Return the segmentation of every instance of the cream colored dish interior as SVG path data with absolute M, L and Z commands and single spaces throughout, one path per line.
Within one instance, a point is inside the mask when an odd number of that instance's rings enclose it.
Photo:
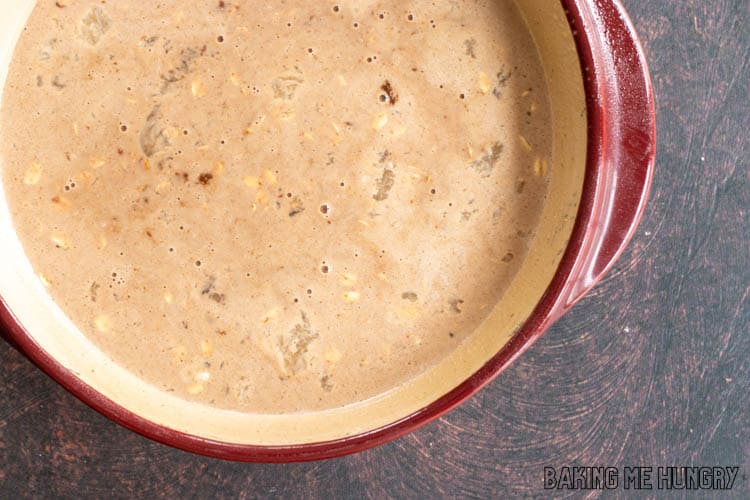
M 50 299 L 25 256 L 13 229 L 4 194 L 0 189 L 0 253 L 3 265 L 0 269 L 0 295 L 19 322 L 41 348 L 80 379 L 119 405 L 151 421 L 169 428 L 205 438 L 232 443 L 260 445 L 282 445 L 326 441 L 365 432 L 399 420 L 430 404 L 471 376 L 504 346 L 533 310 L 552 278 L 570 236 L 578 207 L 585 168 L 586 142 L 585 100 L 579 62 L 573 39 L 561 5 L 547 0 L 518 0 L 518 5 L 537 44 L 545 70 L 551 99 L 555 130 L 550 192 L 535 239 L 523 265 L 503 298 L 480 327 L 449 356 L 403 386 L 373 399 L 333 410 L 282 415 L 249 414 L 223 410 L 188 402 L 154 388 L 112 362 L 82 335 Z M 34 4 L 32 0 L 2 0 L 3 17 L 0 21 L 0 89 L 4 83 L 15 42 Z

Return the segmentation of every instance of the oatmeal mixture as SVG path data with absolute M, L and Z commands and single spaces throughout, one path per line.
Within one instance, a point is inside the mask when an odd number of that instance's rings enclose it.
M 512 1 L 232 1 L 164 0 L 160 2 L 40 0 L 19 40 L 2 101 L 0 124 L 3 184 L 17 231 L 28 257 L 53 298 L 85 335 L 117 362 L 154 385 L 181 397 L 228 409 L 255 412 L 290 412 L 329 408 L 375 396 L 410 379 L 449 354 L 490 312 L 521 265 L 545 198 L 551 151 L 551 119 L 542 69 L 533 42 Z

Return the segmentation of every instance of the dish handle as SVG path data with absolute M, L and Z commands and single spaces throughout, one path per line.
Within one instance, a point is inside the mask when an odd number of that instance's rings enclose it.
M 620 256 L 633 236 L 643 213 L 650 190 L 654 169 L 656 149 L 656 127 L 654 94 L 645 57 L 631 21 L 619 1 L 596 2 L 596 8 L 590 7 L 591 1 L 578 0 L 581 16 L 571 20 L 587 33 L 588 47 L 578 46 L 582 53 L 587 52 L 589 57 L 582 58 L 588 91 L 588 106 L 594 108 L 590 118 L 588 171 L 595 172 L 584 181 L 597 183 L 593 188 L 583 191 L 593 193 L 592 199 L 582 201 L 580 214 L 589 214 L 588 218 L 580 216 L 572 238 L 577 239 L 575 263 L 565 283 L 552 319 L 556 319 L 569 309 L 600 281 Z

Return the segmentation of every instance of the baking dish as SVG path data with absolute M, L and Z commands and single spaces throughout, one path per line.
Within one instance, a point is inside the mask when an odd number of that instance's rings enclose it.
M 190 451 L 228 459 L 254 461 L 293 461 L 322 459 L 354 452 L 392 440 L 442 415 L 488 383 L 525 350 L 607 272 L 630 239 L 644 208 L 651 180 L 655 153 L 654 104 L 646 63 L 631 24 L 621 6 L 615 1 L 545 0 L 518 0 L 517 4 L 536 43 L 545 70 L 554 119 L 554 156 L 550 180 L 552 188 L 527 258 L 507 292 L 476 332 L 447 358 L 403 386 L 377 399 L 339 409 L 299 414 L 249 415 L 200 407 L 163 394 L 113 364 L 80 336 L 69 334 L 72 327 L 58 311 L 41 309 L 45 291 L 31 282 L 35 279 L 19 245 L 13 243 L 11 221 L 6 212 L 0 216 L 0 232 L 5 233 L 0 251 L 5 264 L 0 274 L 0 316 L 12 341 L 39 366 L 79 398 L 112 419 L 151 438 Z M 5 3 L 0 58 L 5 73 L 15 40 L 35 2 L 18 0 Z

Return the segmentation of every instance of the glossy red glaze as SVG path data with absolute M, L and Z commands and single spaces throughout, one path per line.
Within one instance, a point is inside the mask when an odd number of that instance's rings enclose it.
M 554 278 L 531 316 L 507 345 L 482 368 L 458 387 L 423 409 L 399 421 L 364 434 L 334 441 L 304 445 L 275 447 L 236 445 L 213 441 L 182 433 L 150 422 L 116 404 L 82 382 L 48 355 L 19 324 L 0 297 L 0 318 L 13 342 L 38 365 L 64 387 L 105 416 L 145 436 L 172 446 L 205 455 L 239 461 L 288 462 L 330 458 L 360 451 L 397 438 L 441 416 L 472 395 L 498 375 L 540 337 L 544 331 L 600 280 L 621 253 L 633 234 L 643 212 L 652 179 L 656 144 L 654 99 L 646 62 L 630 20 L 617 0 L 561 0 L 574 33 L 584 75 L 588 110 L 588 157 L 582 198 L 572 237 Z

